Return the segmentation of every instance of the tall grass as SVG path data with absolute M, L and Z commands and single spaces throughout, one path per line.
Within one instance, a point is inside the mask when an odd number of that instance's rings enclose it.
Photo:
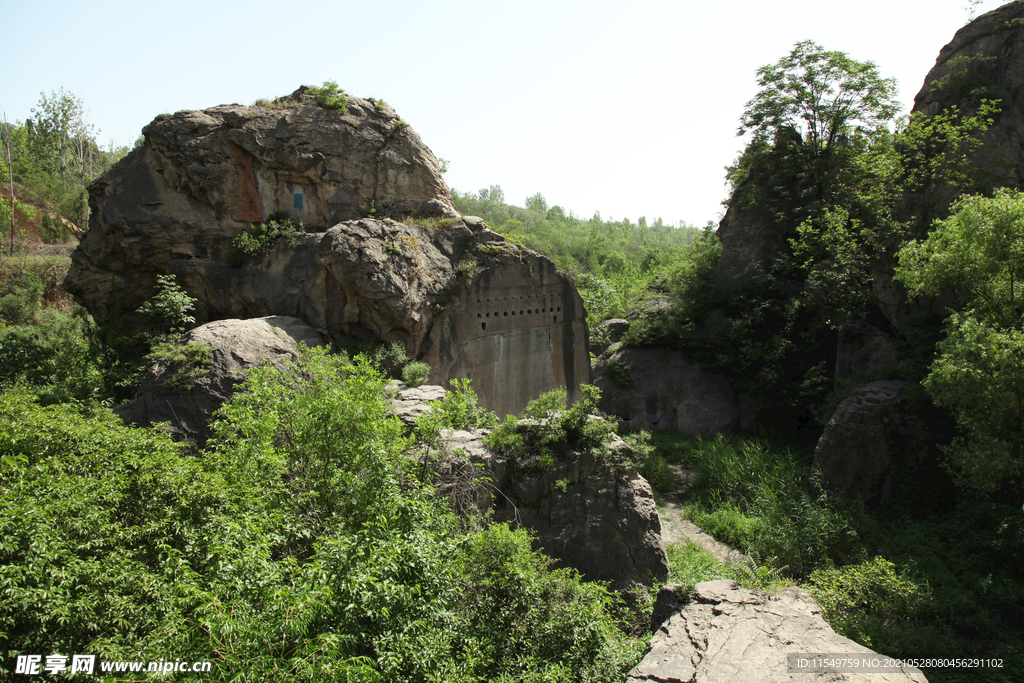
M 1024 666 L 1024 632 L 1019 615 L 1024 612 L 1024 512 L 996 501 L 973 498 L 962 493 L 946 506 L 925 505 L 929 492 L 920 490 L 914 498 L 894 496 L 882 509 L 867 509 L 859 505 L 839 505 L 812 489 L 809 475 L 812 454 L 765 440 L 728 437 L 701 439 L 655 432 L 651 440 L 659 458 L 689 467 L 694 472 L 687 514 L 713 536 L 751 555 L 756 571 L 781 573 L 796 580 L 817 599 L 834 630 L 886 655 L 908 658 L 987 657 L 1003 661 L 1003 668 L 971 669 L 925 669 L 931 683 L 1019 682 Z M 670 579 L 684 583 L 717 578 L 732 578 L 733 567 L 723 566 L 689 548 L 670 548 Z M 893 490 L 909 490 L 920 472 L 894 472 Z
M 685 511 L 693 521 L 721 540 L 743 551 L 761 563 L 783 568 L 793 577 L 802 578 L 821 565 L 833 566 L 863 559 L 864 547 L 846 518 L 831 505 L 824 495 L 811 491 L 808 482 L 810 463 L 792 450 L 772 447 L 767 441 L 720 437 L 708 439 L 680 439 L 673 444 L 662 440 L 659 449 L 669 461 L 683 462 L 694 471 L 692 498 Z

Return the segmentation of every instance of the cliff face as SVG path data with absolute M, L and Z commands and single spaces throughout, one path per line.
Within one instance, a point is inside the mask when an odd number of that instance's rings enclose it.
M 1012 2 L 978 18 L 958 31 L 951 42 L 942 48 L 920 91 L 916 96 L 913 111 L 932 116 L 951 106 L 959 106 L 962 111 L 973 112 L 981 99 L 999 100 L 1000 113 L 995 122 L 981 137 L 982 145 L 974 156 L 974 162 L 998 175 L 1000 185 L 1024 188 L 1024 2 Z
M 571 393 L 590 377 L 585 311 L 573 283 L 542 256 L 507 242 L 476 217 L 458 218 L 434 155 L 388 105 L 350 97 L 346 113 L 320 107 L 301 89 L 275 108 L 228 105 L 161 118 L 145 128 L 146 143 L 89 186 L 93 212 L 88 232 L 77 249 L 65 285 L 100 323 L 117 318 L 126 334 L 142 330 L 150 323 L 136 309 L 156 293 L 157 276 L 171 273 L 196 302 L 196 323 L 284 314 L 301 319 L 338 344 L 356 337 L 403 344 L 408 354 L 432 363 L 431 381 L 445 386 L 450 378 L 470 377 L 483 405 L 503 415 L 521 410 L 529 399 L 562 385 Z M 275 241 L 265 252 L 241 258 L 235 240 L 248 226 L 283 214 L 303 222 L 306 232 Z

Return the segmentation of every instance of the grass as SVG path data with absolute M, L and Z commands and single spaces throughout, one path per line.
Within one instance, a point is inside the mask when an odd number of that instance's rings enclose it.
M 671 566 L 667 582 L 684 585 L 684 592 L 690 592 L 697 583 L 724 579 L 736 581 L 747 589 L 759 589 L 775 592 L 793 583 L 786 580 L 778 569 L 755 564 L 751 561 L 745 562 L 721 562 L 708 550 L 699 544 L 690 540 L 684 542 L 671 544 L 665 548 Z
M 993 498 L 979 498 L 944 484 L 941 464 L 894 475 L 892 499 L 884 507 L 869 510 L 860 505 L 841 504 L 813 491 L 808 480 L 812 452 L 783 443 L 742 437 L 695 438 L 656 432 L 650 440 L 656 455 L 667 463 L 683 463 L 695 473 L 686 511 L 693 521 L 720 540 L 746 552 L 756 562 L 745 570 L 720 564 L 712 555 L 690 545 L 669 546 L 670 581 L 688 584 L 725 577 L 745 583 L 736 571 L 786 577 L 798 583 L 818 600 L 830 625 L 840 633 L 885 655 L 911 658 L 1002 657 L 1003 669 L 924 669 L 931 683 L 1006 682 L 1017 680 L 1015 672 L 1024 671 L 1024 632 L 1019 615 L 1024 613 L 1024 511 Z

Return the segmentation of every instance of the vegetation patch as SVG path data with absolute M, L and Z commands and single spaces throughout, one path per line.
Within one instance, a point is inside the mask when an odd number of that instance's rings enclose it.
M 605 368 L 605 374 L 621 389 L 628 389 L 633 387 L 635 383 L 630 370 L 630 366 L 620 358 L 616 357 L 612 357 L 607 362 Z
M 265 222 L 255 227 L 250 224 L 247 230 L 243 230 L 236 235 L 232 243 L 234 250 L 231 259 L 233 265 L 238 266 L 255 257 L 268 254 L 279 238 L 283 238 L 288 248 L 295 249 L 303 244 L 302 238 L 305 234 L 305 229 L 302 222 L 291 218 L 279 217 L 271 217 Z
M 178 446 L 158 430 L 127 427 L 107 409 L 97 406 L 41 406 L 28 394 L 0 392 L 0 452 L 0 538 L 0 580 L 8 589 L 0 607 L 0 627 L 13 651 L 99 652 L 105 659 L 159 659 L 170 649 L 183 659 L 213 661 L 213 680 L 307 680 L 314 674 L 344 680 L 559 680 L 617 682 L 640 660 L 646 641 L 629 637 L 617 626 L 628 611 L 602 585 L 583 582 L 573 570 L 550 570 L 550 560 L 531 549 L 531 535 L 499 523 L 483 526 L 455 517 L 403 454 L 410 444 L 384 396 L 385 379 L 365 357 L 352 360 L 316 348 L 287 370 L 268 365 L 250 370 L 243 389 L 222 408 L 213 439 L 201 458 L 182 457 Z M 39 603 L 38 592 L 44 587 L 50 599 Z
M 339 88 L 338 83 L 332 80 L 325 81 L 321 87 L 313 86 L 308 88 L 307 92 L 316 97 L 318 106 L 327 109 L 336 110 L 343 114 L 347 113 L 347 107 L 348 99 L 343 89 Z
M 175 390 L 185 392 L 194 388 L 196 380 L 207 375 L 209 371 L 208 366 L 213 362 L 212 349 L 208 344 L 201 342 L 192 342 L 184 343 L 180 340 L 171 339 L 157 343 L 147 357 L 151 362 L 163 363 L 167 366 L 165 370 L 166 384 Z
M 545 470 L 553 466 L 555 459 L 564 455 L 571 450 L 586 450 L 605 452 L 616 430 L 615 423 L 595 416 L 600 414 L 597 408 L 600 392 L 593 385 L 580 385 L 580 396 L 572 406 L 567 406 L 566 389 L 556 389 L 530 401 L 518 417 L 510 415 L 483 440 L 486 445 L 508 456 L 519 467 L 524 469 Z M 619 463 L 626 468 L 633 463 Z

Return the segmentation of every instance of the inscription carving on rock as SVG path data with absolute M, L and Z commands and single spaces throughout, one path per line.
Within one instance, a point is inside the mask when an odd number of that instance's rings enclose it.
M 565 387 L 571 399 L 575 399 L 578 384 L 591 381 L 584 307 L 572 281 L 559 274 L 551 262 L 524 249 L 520 255 L 506 255 L 484 269 L 459 296 L 449 315 L 435 327 L 426 360 L 434 369 L 433 379 L 441 383 L 456 377 L 471 377 L 481 402 L 500 416 L 521 411 L 528 401 L 556 387 Z

